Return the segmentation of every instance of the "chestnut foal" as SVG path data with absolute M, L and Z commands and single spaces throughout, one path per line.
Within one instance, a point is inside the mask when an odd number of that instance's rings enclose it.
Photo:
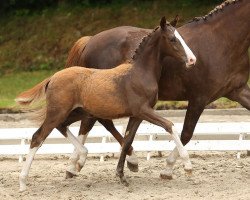
M 110 119 L 131 116 L 125 138 L 132 142 L 134 134 L 128 134 L 134 132 L 133 128 L 143 120 L 145 120 L 162 127 L 171 134 L 175 142 L 180 155 L 183 160 L 184 168 L 188 170 L 192 170 L 192 166 L 189 157 L 173 127 L 173 123 L 159 116 L 154 112 L 153 107 L 157 101 L 158 87 L 158 83 L 161 73 L 162 63 L 166 56 L 171 56 L 183 62 L 187 62 L 188 58 L 181 43 L 175 36 L 175 29 L 162 17 L 160 24 L 149 36 L 144 39 L 133 58 L 133 63 L 123 64 L 113 69 L 105 70 L 90 69 L 76 66 L 62 70 L 56 73 L 51 77 L 46 79 L 29 90 L 22 93 L 18 96 L 16 100 L 19 104 L 28 105 L 41 99 L 46 97 L 46 106 L 40 110 L 44 117 L 43 122 L 39 129 L 33 135 L 28 156 L 20 174 L 20 191 L 26 190 L 26 181 L 35 153 L 55 127 L 77 148 L 79 155 L 78 165 L 83 166 L 86 162 L 87 150 L 69 130 L 65 122 L 72 111 L 80 107 L 83 117 L 93 116 L 105 119 Z M 117 168 L 117 172 L 122 182 L 127 183 L 123 173 L 124 156 L 129 145 L 123 146 L 120 159 Z

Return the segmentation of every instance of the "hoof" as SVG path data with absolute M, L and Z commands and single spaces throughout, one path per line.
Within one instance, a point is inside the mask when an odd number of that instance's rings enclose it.
M 122 184 L 127 187 L 129 186 L 129 184 L 126 179 L 125 176 L 120 174 L 121 173 L 116 172 L 116 176 L 120 178 L 120 180 L 121 184 Z
M 160 173 L 160 178 L 163 179 L 172 180 L 173 179 L 172 172 L 165 170 Z
M 123 185 L 127 187 L 129 186 L 129 184 L 126 179 L 125 177 L 121 177 L 120 180 Z
M 184 169 L 187 175 L 190 176 L 192 175 L 192 169 Z
M 20 194 L 21 193 L 27 190 L 27 189 L 26 185 L 25 187 L 20 187 L 19 189 Z
M 84 166 L 82 166 L 78 163 L 77 162 L 76 167 L 77 172 L 80 172 L 83 167 Z
M 77 175 L 68 171 L 66 171 L 66 177 L 64 178 L 68 179 L 72 178 L 76 176 Z
M 187 174 L 192 174 L 192 170 L 193 170 L 191 162 L 190 161 L 188 162 L 184 165 L 184 170 L 185 170 Z
M 127 161 L 127 166 L 130 171 L 134 172 L 138 172 L 139 170 L 138 164 L 134 164 Z

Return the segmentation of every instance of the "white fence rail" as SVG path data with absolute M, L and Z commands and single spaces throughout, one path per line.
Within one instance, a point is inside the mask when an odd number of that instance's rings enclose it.
M 233 123 L 224 122 L 220 123 L 198 123 L 195 130 L 193 138 L 186 146 L 187 150 L 200 151 L 239 151 L 250 150 L 250 122 L 241 122 Z M 147 123 L 142 123 L 139 128 L 133 145 L 135 151 L 148 152 L 147 159 L 150 159 L 150 152 L 157 151 L 165 151 L 172 150 L 175 146 L 168 133 L 160 127 Z M 22 156 L 28 153 L 29 146 L 29 142 L 37 128 L 11 128 L 9 129 L 0 129 L 0 155 L 19 155 L 19 161 L 22 161 Z M 112 135 L 101 126 L 94 126 L 94 127 L 89 134 L 86 145 L 90 153 L 101 154 L 101 160 L 103 160 L 103 154 L 108 153 L 120 153 L 120 146 L 114 139 Z M 40 154 L 67 154 L 73 152 L 73 145 L 67 142 L 67 141 L 57 130 L 53 130 L 46 141 L 37 153 Z M 120 133 L 124 132 L 127 124 L 117 125 L 116 127 Z M 174 123 L 180 135 L 182 129 L 183 123 Z M 72 127 L 70 128 L 74 135 L 78 135 L 78 127 Z M 237 155 L 238 159 L 240 156 L 240 151 Z

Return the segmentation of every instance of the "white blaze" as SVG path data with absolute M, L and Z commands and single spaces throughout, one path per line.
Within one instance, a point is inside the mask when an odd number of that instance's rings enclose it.
M 181 36 L 178 32 L 179 31 L 175 30 L 174 34 L 176 38 L 178 38 L 182 45 L 185 51 L 188 61 L 187 65 L 191 65 L 196 63 L 196 58 L 192 51 L 191 50 L 187 45 Z

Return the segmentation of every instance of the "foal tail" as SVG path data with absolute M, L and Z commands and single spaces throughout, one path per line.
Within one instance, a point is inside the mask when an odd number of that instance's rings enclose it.
M 86 36 L 82 37 L 78 40 L 77 40 L 71 49 L 68 56 L 65 67 L 66 68 L 73 66 L 82 66 L 81 63 L 81 55 L 83 51 L 84 50 L 86 45 L 90 39 L 92 37 L 90 36 Z
M 36 85 L 32 88 L 28 90 L 23 92 L 16 97 L 15 101 L 20 105 L 24 106 L 28 106 L 32 103 L 38 102 L 38 101 L 42 100 L 45 96 L 46 89 L 50 81 L 51 77 L 49 77 Z

